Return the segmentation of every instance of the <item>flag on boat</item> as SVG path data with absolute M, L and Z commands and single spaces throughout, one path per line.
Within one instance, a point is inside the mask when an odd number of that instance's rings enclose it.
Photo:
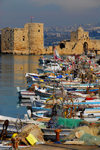
M 60 56 L 56 49 L 54 47 L 54 59 L 57 60 L 63 61 Z

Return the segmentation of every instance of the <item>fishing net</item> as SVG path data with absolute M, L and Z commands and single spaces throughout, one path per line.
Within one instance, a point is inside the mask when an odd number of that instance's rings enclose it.
M 57 124 L 62 127 L 72 129 L 78 127 L 83 120 L 79 119 L 70 119 L 59 117 L 58 120 Z
M 85 145 L 100 145 L 100 136 L 95 136 L 88 134 L 83 134 L 85 135 L 81 136 L 80 140 L 83 141 L 84 141 Z

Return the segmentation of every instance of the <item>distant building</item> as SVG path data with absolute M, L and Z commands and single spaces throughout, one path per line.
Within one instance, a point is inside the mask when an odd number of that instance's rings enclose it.
M 39 23 L 29 23 L 25 24 L 24 28 L 6 28 L 2 29 L 1 36 L 2 34 L 1 39 L 1 52 L 4 53 L 21 54 L 40 54 L 44 52 L 42 52 L 44 49 L 44 33 L 43 24 Z

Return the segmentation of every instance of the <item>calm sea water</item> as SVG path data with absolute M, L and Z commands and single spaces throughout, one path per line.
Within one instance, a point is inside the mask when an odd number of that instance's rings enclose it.
M 0 115 L 4 115 L 14 117 L 19 117 L 23 118 L 23 117 L 26 112 L 26 108 L 24 107 L 18 107 L 18 95 L 16 87 L 26 88 L 27 85 L 25 77 L 25 73 L 28 72 L 37 72 L 37 68 L 39 67 L 38 62 L 39 56 L 22 56 L 14 55 L 16 56 L 10 55 L 0 55 Z

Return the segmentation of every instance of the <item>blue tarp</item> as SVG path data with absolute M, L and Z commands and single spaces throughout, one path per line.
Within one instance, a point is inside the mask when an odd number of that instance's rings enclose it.
M 57 76 L 57 78 L 62 78 L 62 75 L 58 75 L 60 76 Z

